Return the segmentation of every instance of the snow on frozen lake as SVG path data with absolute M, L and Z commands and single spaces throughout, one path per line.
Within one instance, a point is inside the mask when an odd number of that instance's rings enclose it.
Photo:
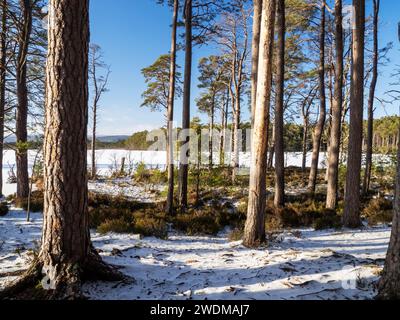
M 323 231 L 301 230 L 297 232 L 286 232 L 264 249 L 252 250 L 244 248 L 240 242 L 228 242 L 225 234 L 215 237 L 191 237 L 171 234 L 168 241 L 151 238 L 140 239 L 136 236 L 111 234 L 102 235 L 92 232 L 92 239 L 96 248 L 101 250 L 103 258 L 109 263 L 119 266 L 122 272 L 135 278 L 136 284 L 123 284 L 95 282 L 85 284 L 84 293 L 92 299 L 106 300 L 187 299 L 203 300 L 236 299 L 282 300 L 291 299 L 301 300 L 306 299 L 371 299 L 375 296 L 374 285 L 382 268 L 391 231 L 387 227 L 364 228 L 360 231 Z M 33 214 L 33 223 L 25 223 L 25 212 L 13 210 L 8 216 L 0 218 L 0 274 L 26 269 L 29 264 L 29 256 L 24 250 L 36 247 L 41 234 L 42 218 L 40 214 Z M 0 289 L 15 278 L 9 277 L 0 277 Z
M 120 166 L 122 158 L 126 158 L 126 166 L 132 165 L 134 167 L 139 163 L 144 163 L 151 168 L 157 168 L 164 169 L 166 166 L 166 152 L 148 151 L 111 150 L 98 150 L 96 153 L 96 161 L 98 168 L 100 174 L 106 175 L 110 171 L 110 167 L 115 166 Z M 16 173 L 15 158 L 15 152 L 7 149 L 4 153 L 4 159 L 3 174 L 4 178 L 3 193 L 6 196 L 16 193 L 16 184 L 7 184 L 7 178 L 12 167 Z M 302 160 L 302 153 L 287 153 L 286 158 L 286 166 L 301 166 Z M 249 167 L 250 163 L 250 153 L 240 153 L 240 167 Z M 29 168 L 32 168 L 36 154 L 36 151 L 29 151 Z M 321 167 L 325 166 L 325 155 L 321 154 L 320 163 Z M 91 152 L 88 150 L 88 161 L 91 161 Z M 309 155 L 307 164 L 312 163 Z M 228 154 L 227 159 L 227 164 L 230 160 Z M 216 155 L 216 162 L 220 162 L 218 158 Z
M 119 168 L 122 158 L 126 158 L 126 166 L 132 165 L 133 167 L 142 162 L 151 168 L 157 168 L 164 169 L 166 165 L 166 152 L 148 151 L 109 150 L 98 150 L 96 153 L 96 161 L 98 168 L 100 174 L 106 175 L 110 171 L 110 167 L 117 165 Z M 16 172 L 15 163 L 15 152 L 7 149 L 4 153 L 4 159 L 3 176 L 5 177 L 4 181 L 3 192 L 5 196 L 6 196 L 16 193 L 16 184 L 7 184 L 8 173 L 12 167 Z M 292 153 L 286 153 L 285 160 L 285 165 L 288 167 L 302 167 L 302 153 Z M 249 168 L 251 153 L 240 153 L 240 167 Z M 384 164 L 388 163 L 390 157 L 386 156 L 375 155 L 374 161 L 378 161 Z M 326 153 L 320 153 L 319 168 L 326 168 Z M 32 168 L 36 154 L 36 151 L 29 151 L 29 167 Z M 307 166 L 310 166 L 311 162 L 311 153 L 309 153 L 307 157 Z M 88 161 L 91 161 L 91 152 L 88 150 Z M 229 153 L 227 156 L 227 164 L 230 163 Z M 218 155 L 216 153 L 216 163 L 219 163 Z

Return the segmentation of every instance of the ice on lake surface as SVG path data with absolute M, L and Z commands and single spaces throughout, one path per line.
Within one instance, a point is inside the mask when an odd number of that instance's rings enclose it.
M 165 169 L 166 165 L 166 152 L 158 151 L 144 151 L 116 150 L 106 149 L 108 150 L 100 150 L 96 151 L 96 162 L 100 174 L 107 175 L 110 171 L 110 167 L 115 166 L 120 166 L 122 158 L 125 158 L 125 165 L 128 166 L 130 165 L 134 167 L 139 163 L 144 163 L 150 168 L 154 168 Z M 16 192 L 16 184 L 7 184 L 7 179 L 10 169 L 14 168 L 15 172 L 15 152 L 11 150 L 6 150 L 4 153 L 4 157 L 3 176 L 5 176 L 3 190 L 5 197 Z M 285 157 L 285 165 L 288 167 L 302 167 L 302 153 L 288 152 Z M 240 166 L 244 168 L 248 168 L 251 160 L 251 153 L 240 153 Z M 383 165 L 390 163 L 390 156 L 376 155 L 374 161 L 382 164 Z M 321 153 L 319 159 L 319 168 L 326 168 L 326 153 Z M 32 168 L 37 152 L 32 149 L 29 153 L 29 168 Z M 311 162 L 311 152 L 307 156 L 307 166 L 310 166 Z M 226 154 L 226 163 L 230 164 L 230 154 Z M 219 163 L 219 156 L 217 152 L 215 155 L 215 163 Z M 91 163 L 91 152 L 88 150 L 88 162 Z

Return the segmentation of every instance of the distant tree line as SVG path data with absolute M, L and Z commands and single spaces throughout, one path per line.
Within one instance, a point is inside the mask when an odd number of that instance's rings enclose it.
M 399 118 L 395 116 L 388 116 L 378 119 L 374 119 L 373 123 L 374 127 L 373 151 L 380 154 L 393 153 L 397 152 L 397 144 L 399 140 L 399 134 L 397 126 Z M 146 130 L 134 133 L 129 139 L 110 142 L 106 142 L 98 140 L 96 142 L 96 149 L 125 149 L 141 151 L 147 150 L 155 142 L 147 141 L 149 131 Z M 284 138 L 285 152 L 302 152 L 304 145 L 303 136 L 305 127 L 301 124 L 290 122 L 284 124 Z M 242 150 L 245 150 L 246 142 L 245 129 L 251 127 L 250 122 L 241 122 L 242 134 Z M 328 140 L 329 136 L 326 130 L 322 137 L 321 152 L 326 152 L 328 148 Z M 312 146 L 312 131 L 307 131 L 306 150 L 311 152 Z M 345 122 L 343 128 L 344 140 L 348 135 L 348 126 Z M 210 124 L 204 123 L 200 123 L 201 129 L 208 129 Z M 367 121 L 364 121 L 364 132 L 367 133 Z M 214 129 L 222 130 L 221 125 L 215 125 Z M 88 147 L 91 147 L 91 140 L 88 140 Z M 231 125 L 227 125 L 227 129 L 231 129 Z M 366 149 L 366 141 L 364 141 L 364 149 Z

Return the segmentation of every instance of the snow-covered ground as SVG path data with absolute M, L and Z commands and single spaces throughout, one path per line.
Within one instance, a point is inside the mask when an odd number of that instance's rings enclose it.
M 102 194 L 108 194 L 114 196 L 123 196 L 128 198 L 132 200 L 147 203 L 152 203 L 156 202 L 158 197 L 158 193 L 163 191 L 166 187 L 162 185 L 147 185 L 137 184 L 132 181 L 132 179 L 127 178 L 125 179 L 120 179 L 89 182 L 88 187 L 90 191 Z
M 324 231 L 302 230 L 279 235 L 267 248 L 256 250 L 245 249 L 240 242 L 228 242 L 226 234 L 222 234 L 218 237 L 190 237 L 171 234 L 168 241 L 151 238 L 140 239 L 136 236 L 111 234 L 103 235 L 92 233 L 92 238 L 95 246 L 107 262 L 121 267 L 121 271 L 135 278 L 137 283 L 127 285 L 122 283 L 89 283 L 84 286 L 85 293 L 92 299 L 120 299 L 124 300 L 147 299 L 271 299 L 370 299 L 374 297 L 374 284 L 383 265 L 390 234 L 389 227 L 378 227 L 355 231 Z M 40 214 L 33 214 L 33 222 L 27 224 L 24 212 L 13 210 L 8 216 L 0 218 L 0 273 L 7 273 L 27 268 L 30 256 L 26 250 L 36 248 L 40 239 L 42 219 Z M 12 277 L 0 277 L 0 288 L 13 279 Z

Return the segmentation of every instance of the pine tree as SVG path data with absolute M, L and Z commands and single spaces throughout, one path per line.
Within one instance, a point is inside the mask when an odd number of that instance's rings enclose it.
M 249 199 L 248 209 L 243 242 L 245 246 L 252 247 L 258 246 L 265 241 L 265 218 L 266 196 L 266 172 L 268 145 L 268 132 L 270 103 L 272 79 L 272 67 L 274 40 L 276 5 L 276 0 L 263 0 L 262 17 L 260 33 L 260 50 L 258 72 L 257 98 L 254 121 L 254 129 L 252 143 L 252 151 L 253 153 L 250 172 Z
M 352 60 L 353 62 L 351 84 L 350 111 L 350 127 L 346 182 L 345 204 L 343 221 L 345 227 L 355 228 L 360 226 L 360 189 L 361 167 L 362 144 L 363 128 L 364 88 L 364 51 L 365 29 L 365 0 L 354 0 L 353 5 L 355 9 L 355 27 L 353 31 L 353 39 Z
M 88 115 L 88 63 L 89 41 L 89 0 L 50 0 L 52 15 L 49 24 L 49 42 L 46 78 L 47 97 L 46 102 L 46 125 L 44 151 L 45 157 L 44 164 L 45 188 L 44 221 L 41 250 L 38 257 L 23 277 L 1 293 L 0 298 L 9 297 L 15 298 L 26 289 L 34 289 L 41 280 L 45 298 L 53 299 L 73 299 L 82 297 L 81 286 L 83 279 L 122 280 L 124 276 L 104 263 L 91 244 L 88 218 L 87 155 L 86 146 Z

